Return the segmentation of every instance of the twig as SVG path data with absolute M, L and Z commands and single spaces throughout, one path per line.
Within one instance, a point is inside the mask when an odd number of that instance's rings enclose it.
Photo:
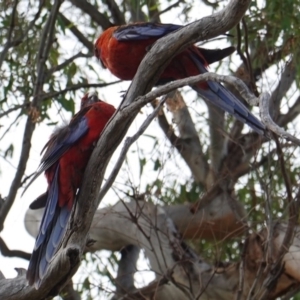
M 289 110 L 286 115 L 281 115 L 277 118 L 278 120 L 278 124 L 283 127 L 284 126 L 291 122 L 297 117 L 299 116 L 300 110 L 300 96 L 299 96 L 292 107 Z
M 295 137 L 287 132 L 276 124 L 274 122 L 271 118 L 269 112 L 269 103 L 270 95 L 267 93 L 262 93 L 259 99 L 259 103 L 261 119 L 268 129 L 275 133 L 279 136 L 284 138 L 294 143 L 299 146 L 300 146 L 300 140 Z
M 241 38 L 241 30 L 240 26 L 241 26 L 239 22 L 236 27 L 237 33 L 237 52 L 246 68 L 248 68 L 248 63 L 246 58 L 241 49 L 241 43 L 242 45 Z
M 249 243 L 249 232 L 247 232 L 241 255 L 241 259 L 239 267 L 239 274 L 238 289 L 236 295 L 236 300 L 240 300 L 242 298 L 244 285 L 245 266 L 246 258 L 246 254 L 248 249 Z
M 58 96 L 66 93 L 70 91 L 74 91 L 85 88 L 85 89 L 94 88 L 100 88 L 105 87 L 119 83 L 121 82 L 119 81 L 113 81 L 115 82 L 105 83 L 81 83 L 72 85 L 62 90 L 48 93 L 41 95 L 40 97 L 42 101 L 49 99 L 54 98 Z
M 19 119 L 21 115 L 21 111 L 14 119 L 2 134 L 0 137 L 0 141 L 5 137 L 7 133 L 9 133 L 11 129 L 16 123 Z
M 7 246 L 3 239 L 0 236 L 0 250 L 2 255 L 8 257 L 18 257 L 27 260 L 29 260 L 31 256 L 31 253 L 29 253 L 19 250 L 10 250 Z
M 96 8 L 95 10 L 95 6 L 91 4 L 91 3 L 85 0 L 70 0 L 70 2 L 79 8 L 84 12 L 88 14 L 94 22 L 98 23 L 103 29 L 106 29 L 112 26 L 112 25 L 106 16 L 98 11 Z
M 81 52 L 78 53 L 67 59 L 62 63 L 61 64 L 54 67 L 48 70 L 47 74 L 47 78 L 48 77 L 54 73 L 63 69 L 75 60 L 75 59 L 83 57 L 85 58 L 89 58 L 93 56 L 90 54 L 85 54 Z
M 130 147 L 144 132 L 155 117 L 156 117 L 165 101 L 167 100 L 167 97 L 164 97 L 158 104 L 154 110 L 147 118 L 140 127 L 138 131 L 131 137 L 126 138 L 125 142 L 117 162 L 116 162 L 112 171 L 109 177 L 101 189 L 97 197 L 99 203 L 113 183 L 125 159 L 127 152 Z
M 207 73 L 199 75 L 193 76 L 183 79 L 177 80 L 162 86 L 157 87 L 156 89 L 150 92 L 143 97 L 146 103 L 150 101 L 149 99 L 154 99 L 174 90 L 188 85 L 194 85 L 197 83 L 204 82 L 210 80 L 210 81 L 223 82 L 232 85 L 251 106 L 259 104 L 259 99 L 254 96 L 249 90 L 245 84 L 242 80 L 236 77 L 232 76 L 219 75 L 211 72 L 207 72 Z
M 0 113 L 0 119 L 5 116 L 6 116 L 10 113 L 21 108 L 25 108 L 25 107 L 29 106 L 29 103 L 23 103 L 25 104 L 17 105 L 16 105 L 8 109 L 2 113 Z
M 11 40 L 13 31 L 15 26 L 15 21 L 17 10 L 18 2 L 20 1 L 16 0 L 15 0 L 11 16 L 10 24 L 8 33 L 7 38 L 7 42 L 6 42 L 2 51 L 0 55 L 0 69 L 1 67 L 3 62 L 8 51 L 14 44 Z
M 126 24 L 125 18 L 124 17 L 124 13 L 121 12 L 119 8 L 119 5 L 113 0 L 106 0 L 105 2 L 107 5 L 111 14 L 115 25 L 121 25 Z
M 179 0 L 169 6 L 167 8 L 156 13 L 151 17 L 151 21 L 153 22 L 155 20 L 163 14 L 178 6 L 179 6 L 180 3 L 184 3 L 186 1 L 184 0 Z
M 71 31 L 76 38 L 88 49 L 89 53 L 93 53 L 94 51 L 94 46 L 92 42 L 88 40 L 80 30 L 68 19 L 61 13 L 58 13 L 58 15 L 67 28 Z
M 288 223 L 284 237 L 282 243 L 278 252 L 276 256 L 277 259 L 270 271 L 268 276 L 265 281 L 266 290 L 264 292 L 261 299 L 268 299 L 269 294 L 273 289 L 279 277 L 282 273 L 284 269 L 284 265 L 282 264 L 282 260 L 284 256 L 289 250 L 294 238 L 295 234 L 295 226 L 297 225 L 297 221 L 299 216 L 300 198 L 300 188 L 297 194 L 296 199 L 290 199 L 289 206 L 289 216 Z
M 250 85 L 253 92 L 256 97 L 260 96 L 259 95 L 255 82 L 255 79 L 253 74 L 253 70 L 252 66 L 251 59 L 248 48 L 249 48 L 248 41 L 248 29 L 247 24 L 245 20 L 245 17 L 242 18 L 242 23 L 244 28 L 245 36 L 245 49 L 247 60 L 247 66 L 250 78 Z
M 287 199 L 289 204 L 291 204 L 293 200 L 291 183 L 290 180 L 288 173 L 286 169 L 286 165 L 284 159 L 284 155 L 279 141 L 277 136 L 275 135 L 273 135 L 274 141 L 275 139 L 277 153 L 280 164 L 281 170 L 285 184 L 287 195 Z

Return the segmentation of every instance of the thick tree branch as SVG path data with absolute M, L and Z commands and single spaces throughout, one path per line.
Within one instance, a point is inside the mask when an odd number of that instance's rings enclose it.
M 222 211 L 227 202 L 219 203 L 213 199 L 208 206 L 201 209 L 193 222 L 193 215 L 188 212 L 188 205 L 185 211 L 182 205 L 175 206 L 157 207 L 148 202 L 140 201 L 132 201 L 128 203 L 120 202 L 113 206 L 100 209 L 96 212 L 89 235 L 96 241 L 87 251 L 95 251 L 103 249 L 118 251 L 129 245 L 135 245 L 144 249 L 151 265 L 151 270 L 155 272 L 158 279 L 164 278 L 164 284 L 157 285 L 155 297 L 159 300 L 170 299 L 178 299 L 183 300 L 201 294 L 200 299 L 219 299 L 230 300 L 234 298 L 240 277 L 239 270 L 242 262 L 234 263 L 219 263 L 215 267 L 204 261 L 193 252 L 183 241 L 174 226 L 178 227 L 185 238 L 206 238 L 202 230 L 206 227 L 211 236 L 219 231 L 213 231 L 212 226 L 218 227 L 220 234 L 226 227 L 225 219 L 219 221 L 209 207 L 213 205 L 216 215 Z M 263 283 L 269 274 L 263 272 L 257 273 L 261 265 L 265 266 L 264 253 L 264 244 L 268 242 L 270 227 L 263 230 L 258 234 L 251 234 L 246 243 L 243 267 L 244 271 L 244 283 L 241 292 L 241 299 L 247 299 L 250 292 L 254 295 L 254 299 L 259 299 L 267 290 Z M 299 228 L 297 228 L 296 236 L 294 241 L 283 258 L 285 268 L 279 279 L 280 283 L 273 290 L 268 299 L 272 299 L 284 292 L 289 288 L 300 282 L 300 274 L 299 270 L 300 260 L 300 241 Z M 276 224 L 272 229 L 274 233 L 271 242 L 276 255 L 282 246 L 288 227 L 282 224 Z M 150 283 L 149 289 L 143 289 L 143 293 L 154 293 Z M 201 215 L 204 220 L 202 226 L 196 226 L 196 222 L 201 222 Z M 139 292 L 133 294 L 138 298 Z M 164 285 L 168 282 L 173 284 Z M 189 225 L 194 222 L 194 226 Z M 256 276 L 260 276 L 258 281 Z
M 228 202 L 228 195 L 219 192 L 215 193 L 208 193 L 207 197 L 203 196 L 197 211 L 191 211 L 189 204 L 173 205 L 164 206 L 164 209 L 178 229 L 182 237 L 186 240 L 196 240 L 200 238 L 214 241 L 228 239 L 243 234 L 245 227 L 243 223 L 239 220 L 246 217 L 243 207 L 239 202 L 237 202 L 240 212 L 241 218 L 237 218 Z M 95 251 L 103 249 L 114 251 L 120 250 L 123 246 L 118 243 L 117 244 L 111 243 L 109 236 L 104 235 L 102 239 L 98 237 L 104 233 L 100 232 L 98 224 L 102 217 L 109 212 L 111 208 L 97 209 L 94 217 L 89 234 L 91 239 L 97 242 L 87 247 L 84 251 Z M 39 226 L 43 214 L 43 210 L 32 210 L 28 209 L 25 218 L 25 227 L 29 234 L 36 238 Z M 125 206 L 134 208 L 134 201 L 130 205 L 128 202 Z M 116 209 L 123 206 L 120 204 L 116 204 Z M 109 239 L 104 242 L 107 237 Z

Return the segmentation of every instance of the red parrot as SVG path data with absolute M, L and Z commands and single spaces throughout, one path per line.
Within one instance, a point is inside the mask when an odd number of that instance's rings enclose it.
M 32 205 L 42 207 L 46 201 L 46 206 L 27 272 L 27 276 L 30 286 L 34 284 L 36 289 L 38 289 L 48 269 L 50 263 L 53 257 L 58 250 L 66 229 L 73 205 L 74 205 L 77 191 L 80 187 L 82 182 L 85 169 L 94 147 L 103 129 L 116 110 L 113 106 L 102 101 L 95 95 L 85 95 L 82 101 L 81 110 L 73 117 L 68 126 L 62 127 L 52 135 L 42 151 L 46 150 L 41 162 L 40 166 L 36 174 L 29 184 L 39 175 L 44 171 L 48 184 L 48 188 L 45 194 L 41 195 Z
M 112 74 L 123 80 L 132 80 L 137 70 L 139 65 L 149 48 L 160 38 L 183 27 L 183 26 L 171 24 L 145 23 L 136 23 L 134 24 L 111 27 L 104 31 L 95 43 L 95 55 L 101 62 L 104 67 L 109 69 Z M 208 64 L 219 60 L 227 56 L 233 52 L 231 47 L 224 49 L 211 50 L 205 49 L 192 45 L 174 57 L 161 75 L 156 85 L 164 84 L 171 81 L 205 73 L 207 72 Z M 242 122 L 247 124 L 259 134 L 265 134 L 265 126 L 230 92 L 222 85 L 216 82 L 210 81 L 206 81 L 192 86 L 192 88 L 200 94 L 205 99 L 229 113 Z

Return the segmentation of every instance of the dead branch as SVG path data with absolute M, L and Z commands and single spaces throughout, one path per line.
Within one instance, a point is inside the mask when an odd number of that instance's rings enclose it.
M 143 201 L 133 201 L 128 203 L 120 202 L 113 206 L 104 208 L 97 211 L 89 235 L 96 241 L 87 251 L 94 251 L 104 249 L 115 251 L 120 250 L 127 245 L 134 245 L 145 250 L 145 253 L 158 280 L 163 279 L 163 283 L 154 282 L 155 290 L 151 284 L 147 288 L 134 292 L 136 299 L 144 299 L 137 296 L 149 297 L 155 295 L 155 299 L 161 300 L 168 299 L 172 294 L 172 299 L 195 299 L 196 295 L 201 295 L 198 299 L 233 299 L 239 282 L 243 279 L 243 284 L 240 293 L 240 299 L 258 299 L 269 289 L 265 286 L 265 281 L 269 274 L 262 271 L 258 273 L 261 268 L 265 269 L 266 265 L 277 261 L 279 253 L 284 241 L 289 226 L 282 224 L 275 224 L 272 229 L 274 233 L 271 241 L 274 255 L 266 262 L 264 247 L 269 238 L 269 233 L 270 228 L 262 230 L 259 234 L 253 233 L 245 243 L 244 258 L 243 262 L 233 263 L 219 263 L 216 267 L 204 261 L 191 250 L 182 240 L 181 236 L 176 230 L 170 216 L 182 227 L 181 223 L 185 218 L 187 223 L 193 223 L 191 217 L 179 212 L 184 211 L 182 207 L 175 209 L 178 214 L 176 218 L 170 207 L 164 207 L 170 211 L 166 213 L 164 209 Z M 271 300 L 300 282 L 300 235 L 297 227 L 294 240 L 282 258 L 283 269 L 278 278 L 278 283 L 269 296 Z M 203 217 L 211 215 L 207 209 L 201 212 Z M 243 266 L 243 275 L 241 278 L 239 269 Z M 222 210 L 221 206 L 216 204 L 216 210 Z M 220 222 L 219 229 L 224 225 L 222 221 L 215 221 Z M 190 234 L 186 231 L 183 231 L 187 238 Z M 194 239 L 198 233 L 194 229 Z M 248 298 L 250 292 L 252 296 Z

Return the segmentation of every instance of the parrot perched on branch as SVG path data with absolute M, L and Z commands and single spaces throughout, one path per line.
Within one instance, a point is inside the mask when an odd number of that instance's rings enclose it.
M 123 80 L 132 80 L 141 62 L 149 48 L 160 38 L 182 28 L 183 26 L 171 24 L 145 23 L 134 23 L 134 24 L 110 27 L 102 33 L 95 43 L 95 55 L 100 61 L 104 68 L 108 68 L 112 74 Z M 173 58 L 163 72 L 158 80 L 157 85 L 163 84 L 171 81 L 201 74 L 208 72 L 207 70 L 208 64 L 218 61 L 234 52 L 234 47 L 212 50 L 204 49 L 193 45 L 188 47 Z M 192 88 L 200 94 L 205 100 L 209 101 L 218 107 L 229 113 L 242 122 L 248 124 L 253 130 L 262 135 L 265 134 L 265 125 L 260 121 L 229 91 L 222 85 L 213 81 L 208 81 L 193 85 Z
M 34 285 L 36 289 L 38 289 L 48 269 L 50 263 L 59 248 L 66 230 L 72 209 L 74 205 L 77 192 L 81 186 L 85 169 L 97 141 L 105 126 L 116 110 L 113 106 L 98 99 L 97 94 L 90 95 L 86 94 L 81 101 L 81 109 L 72 119 L 68 125 L 61 128 L 54 132 L 41 152 L 45 152 L 39 168 L 34 177 L 27 187 L 30 185 L 35 178 L 45 171 L 48 187 L 47 191 L 39 197 L 31 204 L 31 208 L 37 208 L 46 206 L 27 272 L 26 276 L 30 285 Z

